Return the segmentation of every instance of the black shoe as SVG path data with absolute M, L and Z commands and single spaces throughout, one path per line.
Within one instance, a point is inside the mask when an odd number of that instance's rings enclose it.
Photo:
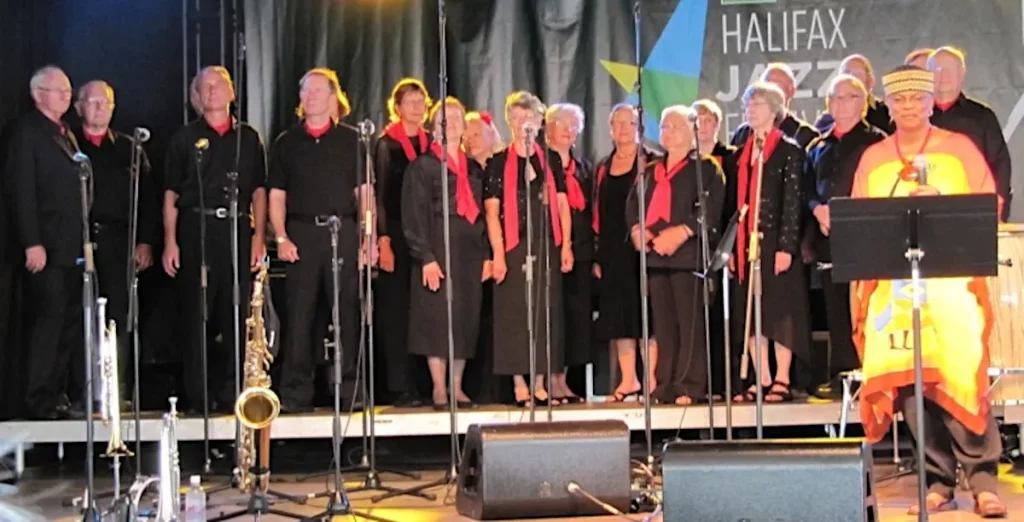
M 410 392 L 401 392 L 394 397 L 391 401 L 391 405 L 399 407 L 419 407 L 424 404 L 423 400 Z

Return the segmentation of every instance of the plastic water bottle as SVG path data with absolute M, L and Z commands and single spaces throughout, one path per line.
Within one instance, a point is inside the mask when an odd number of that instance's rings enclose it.
M 206 495 L 201 485 L 201 477 L 193 474 L 190 478 L 190 485 L 185 498 L 185 512 L 183 518 L 185 522 L 206 522 Z

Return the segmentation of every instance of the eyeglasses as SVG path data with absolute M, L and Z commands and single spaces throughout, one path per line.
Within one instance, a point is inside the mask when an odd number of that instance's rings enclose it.
M 70 95 L 73 91 L 69 88 L 55 88 L 39 87 L 38 89 L 45 92 L 54 92 L 65 95 Z

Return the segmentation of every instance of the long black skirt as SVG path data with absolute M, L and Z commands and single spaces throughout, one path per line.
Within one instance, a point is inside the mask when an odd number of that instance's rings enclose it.
M 577 262 L 569 273 L 563 274 L 564 281 L 565 343 L 565 363 L 567 367 L 583 366 L 593 361 L 593 342 L 595 326 L 593 315 L 593 295 L 592 291 L 593 271 L 593 262 Z
M 446 285 L 452 285 L 452 323 L 455 359 L 469 359 L 475 355 L 479 329 L 483 287 L 481 280 L 485 253 L 481 245 L 480 230 L 464 220 L 453 217 L 451 221 L 451 269 L 446 269 L 444 257 L 444 246 L 441 234 L 437 234 L 432 240 L 432 248 L 444 275 L 439 289 L 435 292 L 423 285 L 423 265 L 414 261 L 410 282 L 410 322 L 409 353 L 426 356 L 447 358 L 448 353 Z
M 526 262 L 526 243 L 524 238 L 516 248 L 506 254 L 507 274 L 504 281 L 494 286 L 494 371 L 496 375 L 529 375 L 530 340 L 527 318 L 527 285 L 524 267 Z M 534 279 L 532 301 L 536 364 L 535 370 L 537 375 L 544 375 L 547 370 L 546 344 L 547 338 L 547 312 L 550 311 L 551 336 L 550 363 L 552 372 L 559 372 L 565 366 L 563 331 L 562 275 L 560 271 L 560 248 L 548 243 L 550 270 L 546 272 L 540 249 L 540 241 L 535 241 L 534 245 L 537 262 L 534 268 Z M 548 274 L 550 274 L 550 309 L 546 307 L 546 287 Z

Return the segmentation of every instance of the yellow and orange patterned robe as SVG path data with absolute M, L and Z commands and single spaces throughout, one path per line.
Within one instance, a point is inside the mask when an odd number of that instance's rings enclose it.
M 989 406 L 988 391 L 988 356 L 987 339 L 993 325 L 986 280 L 979 278 L 936 278 L 923 281 L 922 320 L 922 347 L 925 396 L 942 407 L 973 432 L 981 435 L 985 430 Z M 911 332 L 912 282 L 907 280 L 856 282 L 851 288 L 854 340 L 863 363 L 864 380 L 860 395 L 860 412 L 867 439 L 873 443 L 885 437 L 892 420 L 897 389 L 914 383 L 913 336 Z M 993 176 L 982 154 L 967 136 L 934 128 L 922 154 L 928 158 L 928 184 L 944 195 L 996 192 Z M 869 147 L 862 156 L 856 172 L 852 198 L 889 197 L 898 173 L 904 166 L 893 136 Z M 918 186 L 914 181 L 900 181 L 892 196 L 905 197 Z M 916 151 L 903 151 L 910 162 Z

